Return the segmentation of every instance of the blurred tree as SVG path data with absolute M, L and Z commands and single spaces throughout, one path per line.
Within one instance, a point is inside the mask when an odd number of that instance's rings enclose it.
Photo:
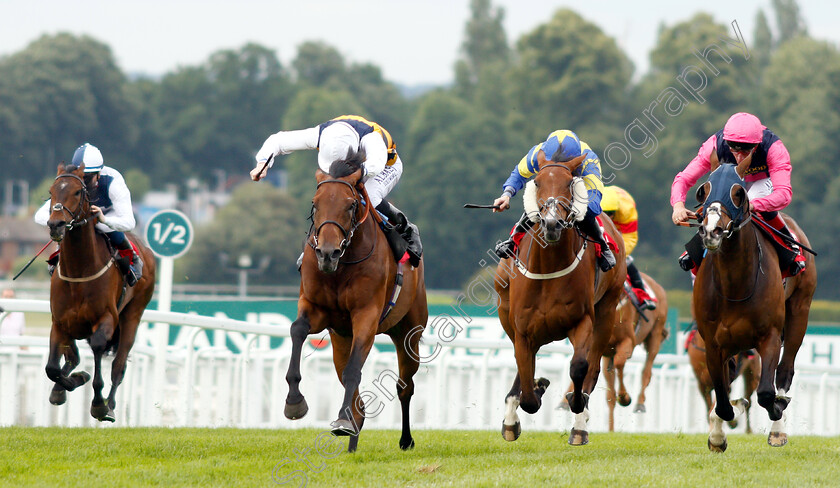
M 759 65 L 763 70 L 769 63 L 773 48 L 774 42 L 769 23 L 763 10 L 760 8 L 756 16 L 754 34 L 753 47 L 751 51 L 754 58 L 752 61 Z
M 457 92 L 462 96 L 469 97 L 473 89 L 478 83 L 483 73 L 492 66 L 497 65 L 509 66 L 511 54 L 503 24 L 504 20 L 504 9 L 500 7 L 493 8 L 490 0 L 471 0 L 470 5 L 471 15 L 465 27 L 465 38 L 461 45 L 461 58 L 455 63 L 455 84 Z
M 235 190 L 229 202 L 219 210 L 214 220 L 208 224 L 197 228 L 195 240 L 190 252 L 182 259 L 180 269 L 190 282 L 224 283 L 235 280 L 230 271 L 218 265 L 221 253 L 227 253 L 234 261 L 241 254 L 249 254 L 256 263 L 263 257 L 269 257 L 271 261 L 266 272 L 261 275 L 255 275 L 250 279 L 255 283 L 280 284 L 295 284 L 300 279 L 294 264 L 301 250 L 306 228 L 300 231 L 299 219 L 294 214 L 291 198 L 284 192 L 269 184 L 262 182 L 257 183 L 249 182 L 241 185 Z
M 122 173 L 131 194 L 132 202 L 135 203 L 139 203 L 151 188 L 151 177 L 145 172 L 136 168 L 132 168 L 122 172 Z
M 300 45 L 296 56 L 291 65 L 297 74 L 297 81 L 304 85 L 317 87 L 326 85 L 329 81 L 335 78 L 343 79 L 346 71 L 344 58 L 337 49 L 321 41 L 308 41 Z
M 804 19 L 801 14 L 799 6 L 796 0 L 771 0 L 776 17 L 778 32 L 778 46 L 790 40 L 800 36 L 808 36 L 807 27 Z

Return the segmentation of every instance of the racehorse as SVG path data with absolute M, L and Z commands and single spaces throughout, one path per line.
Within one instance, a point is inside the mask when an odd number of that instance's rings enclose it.
M 544 378 L 534 379 L 536 354 L 542 345 L 568 338 L 575 348 L 570 363 L 570 375 L 575 388 L 567 396 L 571 410 L 575 415 L 575 424 L 570 433 L 569 443 L 573 445 L 588 444 L 588 399 L 598 379 L 601 356 L 605 353 L 616 318 L 616 308 L 622 294 L 626 270 L 623 241 L 611 220 L 602 215 L 604 228 L 618 244 L 615 254 L 617 265 L 605 274 L 597 268 L 595 247 L 574 226 L 576 204 L 582 199 L 586 206 L 586 191 L 582 181 L 572 176 L 583 160 L 583 156 L 564 163 L 548 161 L 540 151 L 538 159 L 540 169 L 533 183 L 533 218 L 540 220 L 519 244 L 520 256 L 501 260 L 496 270 L 495 288 L 500 298 L 498 313 L 502 326 L 514 345 L 517 373 L 506 399 L 506 412 L 501 434 L 508 441 L 516 441 L 522 430 L 516 410 L 520 405 L 525 412 L 533 414 L 541 407 L 541 398 L 549 382 Z M 526 209 L 530 197 L 526 189 Z
M 811 302 L 816 286 L 816 272 L 813 254 L 807 257 L 806 268 L 796 276 L 783 281 L 776 251 L 770 240 L 754 225 L 748 225 L 751 218 L 749 202 L 743 177 L 752 159 L 751 155 L 736 166 L 729 164 L 721 165 L 710 174 L 709 181 L 697 189 L 697 200 L 703 204 L 702 224 L 698 230 L 708 254 L 698 269 L 693 294 L 694 310 L 700 333 L 706 345 L 706 362 L 714 387 L 716 402 L 714 410 L 710 414 L 710 431 L 708 446 L 712 451 L 723 452 L 728 447 L 721 421 L 730 421 L 744 412 L 747 400 L 741 399 L 730 403 L 729 386 L 731 379 L 729 359 L 741 352 L 755 348 L 761 359 L 761 372 L 757 395 L 758 403 L 766 409 L 772 422 L 768 439 L 770 446 L 778 447 L 787 444 L 784 412 L 790 400 L 789 394 L 794 372 L 795 357 L 805 335 Z M 810 245 L 806 235 L 790 217 L 782 215 L 788 226 L 805 246 Z M 713 156 L 713 169 L 717 162 Z
M 697 381 L 698 387 L 706 405 L 707 414 L 711 412 L 713 406 L 711 393 L 713 389 L 713 384 L 706 363 L 706 355 L 705 343 L 697 331 L 692 331 L 686 343 L 687 353 Z M 736 378 L 742 375 L 744 382 L 744 398 L 749 399 L 758 387 L 760 375 L 760 360 L 754 350 L 740 353 L 729 361 L 730 375 Z M 749 415 L 751 404 L 748 400 L 745 406 L 746 433 L 752 433 Z M 736 418 L 727 423 L 733 429 L 739 424 Z
M 332 423 L 332 435 L 349 436 L 348 452 L 356 451 L 360 431 L 365 420 L 364 399 L 358 394 L 362 368 L 377 334 L 384 333 L 390 336 L 396 348 L 399 367 L 397 390 L 402 412 L 402 433 L 398 444 L 404 451 L 414 447 L 409 424 L 409 404 L 414 391 L 413 377 L 419 367 L 418 345 L 428 319 L 423 261 L 417 268 L 396 261 L 383 232 L 378 228 L 377 215 L 370 207 L 362 181 L 364 153 L 359 151 L 355 156 L 333 163 L 328 174 L 319 170 L 316 175 L 317 185 L 312 204 L 312 222 L 302 263 L 298 315 L 291 326 L 292 354 L 286 378 L 289 386 L 284 414 L 289 419 L 301 419 L 309 409 L 299 387 L 301 379 L 300 364 L 302 346 L 307 336 L 329 329 L 336 371 L 344 388 L 344 398 L 337 420 Z
M 67 391 L 71 391 L 88 381 L 91 376 L 85 372 L 70 373 L 81 362 L 75 340 L 87 339 L 94 355 L 93 397 L 90 414 L 99 421 L 115 421 L 115 397 L 117 389 L 125 374 L 127 357 L 133 345 L 140 318 L 153 295 L 155 280 L 155 261 L 151 251 L 132 233 L 125 234 L 136 246 L 145 263 L 142 276 L 133 287 L 127 287 L 123 273 L 114 265 L 115 259 L 107 237 L 95 231 L 96 217 L 91 214 L 91 196 L 84 180 L 84 165 L 79 166 L 59 164 L 57 176 L 50 188 L 51 208 L 48 224 L 51 239 L 59 244 L 59 261 L 51 279 L 50 298 L 52 320 L 48 361 L 45 370 L 48 377 L 55 382 L 49 400 L 54 405 L 65 404 Z M 102 356 L 108 352 L 116 352 L 111 367 L 111 388 L 106 401 L 102 396 L 103 381 L 101 373 Z M 61 367 L 60 358 L 63 354 L 65 362 Z
M 624 367 L 632 355 L 636 345 L 643 344 L 646 351 L 646 360 L 643 367 L 641 387 L 634 411 L 638 413 L 646 413 L 645 392 L 651 381 L 654 360 L 668 334 L 666 327 L 668 306 L 665 290 L 647 274 L 641 273 L 643 280 L 653 291 L 659 302 L 656 310 L 643 312 L 646 318 L 642 318 L 626 292 L 619 303 L 618 317 L 607 350 L 602 359 L 602 373 L 607 384 L 607 403 L 609 411 L 609 432 L 614 431 L 614 412 L 616 403 L 625 407 L 630 405 L 632 401 L 624 382 Z M 564 399 L 559 406 L 564 409 L 568 409 L 568 403 Z M 619 385 L 618 390 L 614 387 L 617 376 Z M 570 385 L 568 392 L 572 390 L 574 385 Z

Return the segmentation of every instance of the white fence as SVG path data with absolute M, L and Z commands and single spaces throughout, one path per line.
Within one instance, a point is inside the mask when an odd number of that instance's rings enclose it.
M 288 324 L 269 325 L 192 315 L 147 311 L 129 360 L 125 379 L 117 394 L 116 424 L 101 424 L 88 415 L 92 392 L 89 383 L 69 394 L 65 406 L 50 406 L 48 399 L 52 384 L 45 375 L 48 339 L 43 337 L 0 338 L 0 425 L 67 426 L 190 426 L 281 428 L 311 427 L 326 428 L 338 413 L 342 395 L 329 348 L 317 350 L 307 342 L 303 352 L 301 389 L 311 409 L 304 419 L 290 422 L 282 414 L 288 386 L 285 380 L 291 345 L 287 339 L 278 347 L 270 348 L 270 336 L 288 338 Z M 449 339 L 424 335 L 422 356 L 427 358 L 415 377 L 416 392 L 411 404 L 412 426 L 416 429 L 500 429 L 505 398 L 516 372 L 511 345 L 504 340 Z M 626 432 L 707 432 L 706 412 L 686 356 L 660 353 L 647 396 L 645 415 L 632 412 L 638 394 L 644 350 L 638 348 L 626 369 L 625 380 L 634 401 L 633 406 L 616 408 L 616 430 Z M 840 367 L 798 363 L 791 394 L 793 400 L 787 411 L 790 435 L 840 435 Z M 373 350 L 365 364 L 360 390 L 364 392 L 369 415 L 364 428 L 400 429 L 400 407 L 395 395 L 396 359 L 394 353 Z M 573 422 L 572 413 L 556 409 L 568 385 L 569 345 L 558 344 L 544 348 L 537 360 L 537 374 L 553 381 L 544 397 L 542 409 L 535 415 L 520 413 L 524 430 L 568 431 Z M 159 354 L 151 321 L 191 327 L 185 339 Z M 607 431 L 607 412 L 603 377 L 590 401 L 592 431 Z M 49 313 L 48 302 L 31 300 L 0 300 L 6 310 Z M 770 422 L 754 397 L 750 416 L 754 431 L 765 432 Z M 165 361 L 164 399 L 157 402 L 155 372 L 157 361 Z M 93 372 L 92 355 L 87 344 L 79 343 L 83 363 L 76 369 Z M 110 387 L 110 357 L 103 362 L 104 395 Z M 735 397 L 743 391 L 740 379 L 733 386 Z M 377 337 L 377 344 L 390 344 L 389 338 Z M 238 354 L 224 344 L 234 344 Z M 212 335 L 212 343 L 203 331 Z

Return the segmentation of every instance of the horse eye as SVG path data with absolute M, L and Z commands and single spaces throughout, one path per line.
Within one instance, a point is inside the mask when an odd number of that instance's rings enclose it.
M 81 190 L 77 190 L 75 193 L 75 196 L 79 196 L 81 194 Z
M 535 179 L 534 184 L 536 188 L 539 188 L 540 185 L 539 184 Z

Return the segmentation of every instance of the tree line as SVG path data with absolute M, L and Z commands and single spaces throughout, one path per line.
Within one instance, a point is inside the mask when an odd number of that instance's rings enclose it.
M 217 170 L 246 178 L 256 151 L 271 132 L 307 128 L 341 114 L 360 114 L 383 125 L 393 134 L 406 170 L 391 198 L 421 228 L 430 288 L 461 288 L 488 263 L 487 250 L 507 235 L 522 205 L 502 215 L 461 209 L 465 202 L 488 203 L 501 192 L 501 184 L 526 151 L 555 129 L 571 128 L 600 155 L 605 181 L 624 187 L 635 196 L 640 217 L 640 242 L 634 254 L 641 267 L 667 287 L 689 288 L 689 278 L 675 263 L 691 231 L 671 225 L 669 198 L 672 179 L 696 154 L 698 147 L 736 111 L 752 112 L 781 137 L 792 156 L 794 199 L 786 211 L 800 222 L 819 252 L 820 297 L 840 297 L 834 271 L 840 271 L 840 257 L 829 252 L 840 223 L 840 178 L 834 169 L 840 155 L 840 53 L 834 44 L 810 37 L 795 0 L 773 0 L 770 18 L 760 10 L 752 20 L 716 18 L 700 12 L 672 25 L 660 25 L 648 72 L 637 78 L 628 55 L 597 24 L 568 9 L 558 9 L 551 18 L 511 43 L 503 27 L 504 11 L 489 0 L 472 0 L 453 83 L 411 97 L 383 76 L 379 66 L 346 61 L 337 47 L 314 41 L 300 45 L 291 64 L 283 65 L 274 50 L 254 44 L 216 52 L 198 66 L 182 67 L 158 79 L 128 76 L 120 70 L 109 47 L 92 37 L 67 34 L 46 35 L 0 61 L 0 155 L 4 178 L 24 179 L 39 190 L 33 199 L 43 198 L 44 181 L 54 177 L 55 166 L 85 140 L 100 146 L 108 161 L 124 173 L 136 199 L 145 191 L 174 181 L 183 184 L 192 176 L 211 183 Z M 220 253 L 248 252 L 273 258 L 267 273 L 253 279 L 267 283 L 296 284 L 294 260 L 301 248 L 314 187 L 315 153 L 301 152 L 280 158 L 274 168 L 285 171 L 288 183 L 283 191 L 266 184 L 242 184 L 214 221 L 198 228 L 192 252 L 178 263 L 177 277 L 192 282 L 220 282 L 232 279 L 217 263 Z

